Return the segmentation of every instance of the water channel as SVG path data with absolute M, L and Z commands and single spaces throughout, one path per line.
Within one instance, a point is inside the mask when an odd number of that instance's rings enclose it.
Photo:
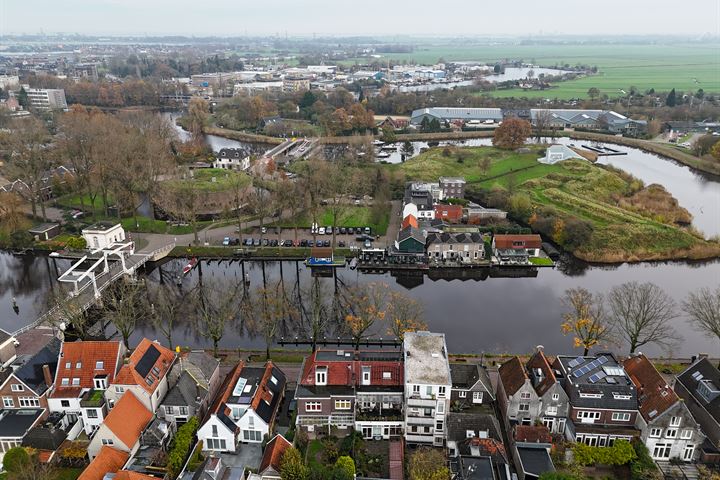
M 593 292 L 606 292 L 613 286 L 627 281 L 654 282 L 679 302 L 690 292 L 703 287 L 714 287 L 720 284 L 720 261 L 700 262 L 662 262 L 608 266 L 591 266 L 566 257 L 553 269 L 540 269 L 536 275 L 523 278 L 507 278 L 492 276 L 482 279 L 435 279 L 428 277 L 396 277 L 389 274 L 366 274 L 339 268 L 337 281 L 340 289 L 358 283 L 381 282 L 418 300 L 423 307 L 425 320 L 430 329 L 446 332 L 449 349 L 458 352 L 527 352 L 539 343 L 552 352 L 572 352 L 572 338 L 561 335 L 559 325 L 563 308 L 559 299 L 566 288 L 583 287 Z M 631 148 L 614 145 L 617 150 L 626 151 L 628 155 L 601 158 L 601 163 L 608 163 L 625 170 L 648 183 L 660 183 L 694 215 L 693 224 L 707 236 L 720 235 L 720 179 L 699 173 L 672 161 Z M 0 251 L 0 328 L 13 331 L 31 322 L 44 311 L 48 295 L 58 288 L 57 271 L 64 271 L 69 265 L 66 261 L 40 257 L 16 257 Z M 293 262 L 247 262 L 244 267 L 250 278 L 250 289 L 282 279 L 288 294 L 309 291 L 313 276 L 309 270 Z M 204 262 L 184 279 L 181 289 L 186 293 L 200 278 L 215 279 L 229 283 L 242 279 L 242 268 L 238 262 Z M 687 356 L 702 352 L 718 353 L 718 342 L 688 327 L 685 317 L 679 316 L 674 325 L 683 340 L 671 354 Z M 175 341 L 180 345 L 207 347 L 210 342 L 198 336 L 189 318 L 176 328 Z M 241 333 L 239 327 L 231 327 L 220 344 L 225 347 L 263 346 L 262 340 Z M 186 262 L 182 260 L 172 260 L 146 274 L 149 282 L 171 281 Z M 217 137 L 208 139 L 214 149 L 241 146 L 240 142 Z M 150 325 L 138 325 L 134 337 L 159 338 Z M 331 278 L 322 278 L 329 296 L 334 291 L 335 281 Z M 463 145 L 486 145 L 490 139 L 466 140 Z M 641 350 L 658 356 L 664 352 L 650 345 Z M 577 140 L 559 139 L 561 143 L 584 144 Z M 423 142 L 415 142 L 417 153 Z M 13 297 L 17 304 L 17 311 L 13 309 Z M 384 327 L 377 334 L 385 334 Z

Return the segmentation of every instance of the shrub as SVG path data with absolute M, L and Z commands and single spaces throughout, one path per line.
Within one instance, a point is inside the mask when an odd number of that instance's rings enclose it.
M 30 464 L 31 459 L 27 451 L 24 447 L 13 447 L 6 452 L 3 458 L 3 466 L 6 471 L 12 474 L 16 474 L 22 472 L 22 470 L 27 468 Z
M 631 463 L 630 467 L 631 477 L 632 480 L 653 480 L 660 477 L 660 473 L 657 468 L 655 463 L 651 457 L 647 448 L 641 441 L 635 441 L 631 444 L 637 457 Z
M 441 451 L 428 448 L 420 448 L 413 453 L 410 457 L 408 466 L 409 480 L 447 480 L 450 476 L 450 471 L 446 465 L 445 456 Z
M 594 465 L 598 464 L 614 466 L 625 465 L 634 460 L 637 456 L 633 447 L 627 440 L 618 440 L 610 447 L 593 447 L 580 443 L 574 444 L 573 449 L 575 462 L 580 465 Z
M 310 472 L 307 466 L 303 462 L 299 451 L 296 448 L 292 447 L 286 450 L 281 460 L 280 469 L 281 476 L 283 480 L 306 480 L 310 477 Z
M 198 425 L 198 421 L 197 417 L 192 417 L 188 422 L 179 428 L 174 439 L 172 447 L 168 455 L 168 460 L 167 469 L 174 479 L 179 474 L 190 451 Z
M 325 439 L 327 440 L 323 440 L 324 454 L 327 463 L 334 463 L 337 459 L 339 455 L 339 452 L 337 447 L 333 441 L 329 439 Z
M 339 480 L 353 480 L 355 476 L 355 464 L 353 460 L 350 456 L 340 456 L 335 463 L 333 474 L 334 479 Z
M 77 250 L 81 250 L 87 248 L 87 244 L 86 240 L 82 237 L 70 237 L 66 242 L 66 246 L 71 249 Z

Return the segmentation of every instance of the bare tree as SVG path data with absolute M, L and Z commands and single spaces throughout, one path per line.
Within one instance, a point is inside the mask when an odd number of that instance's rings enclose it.
M 0 231 L 4 231 L 8 233 L 12 233 L 21 230 L 28 222 L 23 212 L 22 208 L 24 203 L 18 195 L 12 192 L 0 192 Z
M 389 295 L 386 317 L 389 323 L 388 333 L 402 341 L 406 332 L 418 331 L 427 329 L 427 325 L 422 321 L 423 311 L 421 304 L 417 301 L 399 292 L 394 292 Z
M 159 185 L 157 193 L 155 197 L 160 208 L 172 217 L 190 224 L 193 231 L 195 244 L 199 243 L 197 222 L 201 207 L 204 205 L 208 193 L 198 186 L 190 179 L 188 180 L 168 181 Z
M 552 121 L 552 117 L 550 113 L 546 110 L 541 110 L 536 113 L 535 118 L 533 124 L 536 138 L 538 143 L 540 142 L 544 135 L 546 135 Z
M 172 286 L 166 285 L 160 285 L 154 289 L 148 288 L 148 300 L 150 304 L 150 319 L 155 329 L 164 335 L 167 341 L 169 348 L 173 349 L 173 332 L 176 327 L 178 322 L 184 314 L 183 308 L 186 298 L 184 295 L 180 295 Z
M 263 337 L 266 348 L 266 359 L 270 359 L 270 347 L 275 340 L 282 323 L 290 318 L 294 313 L 293 309 L 284 294 L 282 281 L 279 281 L 265 288 L 260 288 L 256 291 L 254 303 L 255 310 L 249 323 L 248 328 L 254 333 Z
M 569 311 L 563 314 L 563 321 L 561 328 L 563 335 L 574 334 L 574 347 L 580 347 L 584 349 L 583 356 L 587 355 L 590 349 L 604 341 L 610 340 L 611 330 L 603 305 L 602 295 L 594 295 L 584 288 L 573 288 L 565 291 L 565 295 L 561 300 L 563 304 Z
M 129 349 L 129 338 L 134 331 L 138 321 L 142 318 L 147 309 L 144 284 L 128 279 L 124 278 L 109 287 L 104 293 L 103 298 L 103 313 L 107 320 L 114 325 L 118 332 L 122 337 L 125 347 Z
M 208 122 L 209 114 L 209 108 L 208 104 L 204 99 L 197 97 L 193 97 L 189 103 L 187 116 L 188 120 L 188 129 L 191 133 L 193 137 L 193 141 L 197 142 L 202 141 L 203 130 Z
M 631 354 L 641 347 L 647 344 L 656 344 L 668 349 L 676 344 L 681 337 L 670 324 L 677 315 L 675 302 L 663 290 L 653 283 L 645 283 L 629 282 L 612 288 L 608 295 L 612 321 L 614 328 L 619 336 L 629 344 Z
M 301 304 L 301 312 L 307 321 L 307 325 L 303 326 L 305 331 L 309 336 L 312 342 L 312 350 L 315 351 L 319 340 L 326 332 L 330 317 L 331 306 L 325 300 L 326 297 L 319 279 L 314 277 L 310 289 L 304 297 L 307 300 Z
M 60 289 L 49 296 L 47 301 L 50 314 L 48 316 L 48 323 L 62 331 L 67 335 L 72 331 L 79 339 L 84 339 L 86 335 L 88 326 L 88 318 L 86 313 L 82 308 L 76 298 L 68 295 L 64 290 Z
M 720 339 L 720 285 L 714 290 L 707 288 L 703 288 L 696 292 L 691 292 L 682 304 L 683 310 L 688 314 L 690 323 L 695 329 L 701 332 L 712 336 L 716 339 Z
M 255 184 L 248 189 L 247 204 L 250 211 L 255 218 L 259 219 L 260 226 L 262 231 L 266 217 L 270 216 L 274 210 L 274 197 L 272 193 L 258 184 Z
M 346 312 L 345 317 L 346 327 L 353 339 L 354 347 L 358 351 L 361 340 L 366 337 L 368 333 L 375 324 L 386 318 L 386 309 L 387 288 L 381 284 L 367 284 L 365 285 L 359 285 L 349 289 L 345 298 L 343 306 Z
M 227 329 L 238 321 L 241 309 L 240 298 L 241 283 L 229 284 L 225 282 L 203 280 L 198 283 L 189 299 L 192 303 L 193 308 L 197 311 L 196 328 L 198 335 L 210 339 L 213 343 L 213 353 L 216 358 L 218 354 L 218 346 Z

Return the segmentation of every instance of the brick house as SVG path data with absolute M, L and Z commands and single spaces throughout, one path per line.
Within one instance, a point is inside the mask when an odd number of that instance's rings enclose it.
M 403 424 L 402 412 L 403 404 L 403 369 L 402 354 L 397 351 L 371 351 L 317 350 L 304 360 L 295 396 L 297 401 L 297 426 L 312 435 L 320 430 L 337 429 L 343 432 L 352 426 L 367 439 L 381 438 L 385 439 L 402 434 Z
M 585 443 L 591 446 L 611 446 L 616 439 L 630 440 L 640 436 L 640 432 L 636 427 L 638 412 L 638 399 L 637 390 L 625 370 L 612 353 L 607 352 L 591 356 L 558 356 L 553 364 L 553 368 L 561 372 L 562 376 L 561 381 L 570 401 L 570 410 L 567 437 L 576 441 Z
M 447 222 L 453 224 L 461 223 L 463 216 L 463 207 L 460 205 L 436 204 L 434 207 L 434 218 L 442 220 Z
M 466 183 L 465 179 L 461 177 L 439 177 L 439 185 L 442 192 L 442 197 L 446 199 L 449 198 L 464 198 L 465 185 Z
M 32 407 L 45 409 L 47 414 L 48 408 L 47 395 L 53 385 L 61 344 L 59 339 L 53 338 L 50 342 L 18 369 L 9 374 L 0 387 L 0 396 L 2 400 L 4 409 L 21 408 L 28 408 Z
M 625 370 L 630 377 L 638 392 L 639 415 L 636 426 L 641 430 L 641 440 L 643 440 L 654 460 L 668 460 L 676 457 L 687 462 L 694 461 L 699 454 L 699 446 L 705 441 L 705 436 L 687 406 L 669 386 L 647 357 L 639 354 L 626 359 L 623 363 Z
M 523 235 L 507 234 L 509 235 L 494 235 L 492 243 L 492 248 L 493 254 L 499 259 L 500 263 L 527 263 L 530 257 L 536 257 L 540 255 L 542 241 L 540 235 L 535 234 Z

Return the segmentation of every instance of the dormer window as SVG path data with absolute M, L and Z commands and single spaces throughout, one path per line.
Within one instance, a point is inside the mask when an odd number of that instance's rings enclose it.
M 471 438 L 475 437 L 475 434 L 473 430 L 466 430 L 466 438 Z
M 104 368 L 104 361 L 96 361 L 95 369 L 98 370 L 103 370 Z
M 96 377 L 94 380 L 94 388 L 100 390 L 105 390 L 107 387 L 107 381 L 106 377 L 102 376 L 104 377 Z
M 62 386 L 69 386 L 69 378 L 62 378 L 61 383 Z
M 371 383 L 371 367 L 367 366 L 363 366 L 365 367 L 362 367 L 362 385 L 370 385 Z
M 322 386 L 327 385 L 327 367 L 323 366 L 317 366 L 315 372 L 315 384 L 319 386 Z
M 79 386 L 80 384 L 80 378 L 73 378 L 72 381 L 72 385 L 75 386 Z
M 72 365 L 71 362 L 66 362 L 65 364 L 65 368 L 68 369 L 70 369 Z
M 76 364 L 76 368 L 79 369 L 83 368 L 82 367 L 82 363 L 81 362 L 77 362 Z

